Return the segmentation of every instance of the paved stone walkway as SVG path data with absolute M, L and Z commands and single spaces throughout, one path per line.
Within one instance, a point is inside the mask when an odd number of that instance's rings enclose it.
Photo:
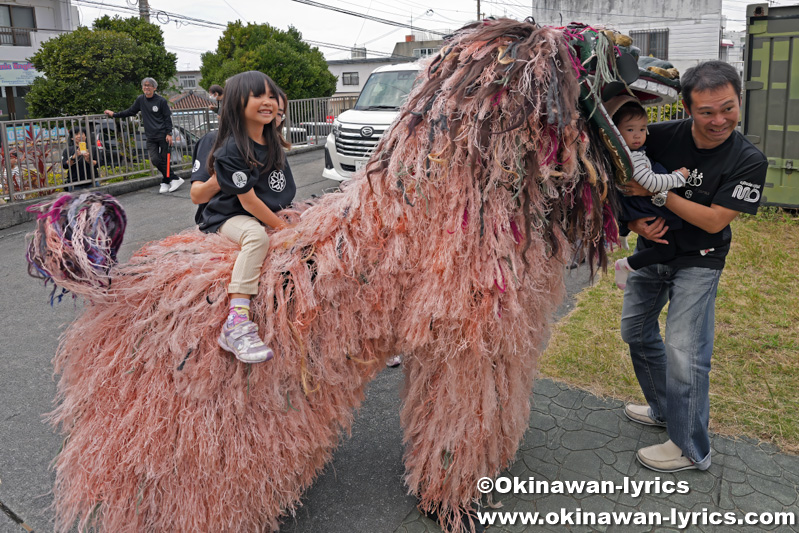
M 580 509 L 591 512 L 659 512 L 664 518 L 662 525 L 538 525 L 498 525 L 488 526 L 489 532 L 553 531 L 592 531 L 617 532 L 680 531 L 670 520 L 672 507 L 679 512 L 734 512 L 736 520 L 747 513 L 791 511 L 799 521 L 799 457 L 780 454 L 774 446 L 745 439 L 733 439 L 716 435 L 712 437 L 712 466 L 705 472 L 691 470 L 670 474 L 658 473 L 642 467 L 635 458 L 636 449 L 666 441 L 666 430 L 633 423 L 623 414 L 621 401 L 600 399 L 590 394 L 543 378 L 536 383 L 530 425 L 513 465 L 503 476 L 552 481 L 612 481 L 621 487 L 626 477 L 635 482 L 660 480 L 661 485 L 667 481 L 687 483 L 690 490 L 684 494 L 644 494 L 638 497 L 626 493 L 604 494 L 493 494 L 493 501 L 503 503 L 498 512 L 528 511 L 542 514 L 568 512 Z M 702 525 L 699 514 L 700 523 L 686 527 L 683 531 L 720 532 L 799 531 L 799 526 L 749 525 Z M 440 527 L 414 509 L 406 517 L 394 533 L 440 533 Z

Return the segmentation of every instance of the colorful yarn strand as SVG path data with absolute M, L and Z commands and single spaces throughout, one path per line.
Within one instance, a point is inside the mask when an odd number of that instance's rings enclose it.
M 124 210 L 117 200 L 110 195 L 92 192 L 78 194 L 66 193 L 53 200 L 31 206 L 27 211 L 37 213 L 36 229 L 28 235 L 28 246 L 26 256 L 28 263 L 28 271 L 31 276 L 54 284 L 50 297 L 52 304 L 56 298 L 60 301 L 67 292 L 82 294 L 92 289 L 104 289 L 110 285 L 109 269 L 116 263 L 118 251 L 122 243 L 126 226 L 126 216 Z M 61 288 L 60 294 L 56 295 L 57 288 Z

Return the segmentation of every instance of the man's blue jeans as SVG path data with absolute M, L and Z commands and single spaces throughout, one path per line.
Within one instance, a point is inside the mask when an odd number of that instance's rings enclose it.
M 629 344 L 631 357 L 636 376 L 655 420 L 666 422 L 669 437 L 700 470 L 710 466 L 710 442 L 708 433 L 709 413 L 709 376 L 714 337 L 715 296 L 722 271 L 704 268 L 675 268 L 664 265 L 653 265 L 630 273 L 625 291 L 621 323 L 621 338 Z M 667 301 L 669 306 L 666 322 L 665 345 L 661 336 L 658 318 Z

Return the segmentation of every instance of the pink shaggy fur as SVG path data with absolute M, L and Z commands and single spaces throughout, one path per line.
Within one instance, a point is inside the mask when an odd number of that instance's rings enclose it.
M 67 435 L 56 461 L 55 505 L 58 531 L 91 526 L 110 532 L 275 531 L 330 458 L 341 435 L 348 432 L 367 385 L 392 354 L 406 354 L 406 381 L 402 414 L 408 489 L 420 498 L 422 510 L 438 510 L 447 529 L 469 524 L 469 508 L 479 497 L 475 482 L 510 465 L 528 424 L 532 383 L 551 315 L 563 294 L 563 263 L 574 241 L 601 255 L 608 174 L 577 111 L 578 87 L 568 48 L 559 30 L 506 20 L 476 24 L 461 30 L 421 75 L 395 126 L 383 139 L 366 170 L 338 193 L 325 195 L 313 206 L 285 213 L 299 222 L 295 228 L 274 234 L 252 313 L 277 357 L 269 363 L 245 366 L 215 343 L 227 309 L 226 287 L 238 249 L 225 238 L 191 230 L 142 247 L 129 263 L 112 268 L 110 289 L 89 291 L 86 310 L 64 335 L 54 362 L 60 376 L 58 405 L 51 418 Z M 512 63 L 499 63 L 501 51 L 516 42 Z

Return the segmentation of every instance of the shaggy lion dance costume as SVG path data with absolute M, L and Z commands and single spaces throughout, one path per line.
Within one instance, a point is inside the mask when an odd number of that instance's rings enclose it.
M 595 263 L 604 263 L 604 241 L 616 228 L 609 202 L 614 158 L 623 170 L 625 149 L 610 150 L 588 124 L 590 114 L 601 113 L 599 90 L 615 77 L 617 50 L 609 41 L 602 56 L 596 45 L 608 39 L 583 25 L 558 29 L 500 19 L 473 24 L 457 32 L 421 74 L 393 129 L 385 135 L 363 173 L 336 192 L 287 213 L 298 225 L 274 235 L 252 311 L 267 344 L 275 349 L 276 359 L 259 365 L 242 365 L 217 345 L 221 317 L 227 313 L 226 285 L 239 248 L 225 238 L 192 230 L 143 246 L 128 263 L 109 268 L 125 218 L 111 198 L 82 195 L 72 209 L 65 204 L 41 206 L 40 227 L 28 252 L 39 274 L 88 299 L 85 312 L 63 336 L 54 363 L 60 377 L 57 407 L 51 418 L 67 435 L 55 462 L 56 530 L 91 527 L 110 532 L 274 531 L 332 456 L 339 438 L 349 430 L 366 386 L 393 353 L 406 354 L 402 413 L 407 485 L 425 511 L 437 511 L 446 530 L 471 525 L 470 508 L 479 498 L 475 482 L 483 476 L 495 476 L 512 461 L 528 424 L 532 384 L 551 316 L 563 294 L 563 266 L 578 242 Z

